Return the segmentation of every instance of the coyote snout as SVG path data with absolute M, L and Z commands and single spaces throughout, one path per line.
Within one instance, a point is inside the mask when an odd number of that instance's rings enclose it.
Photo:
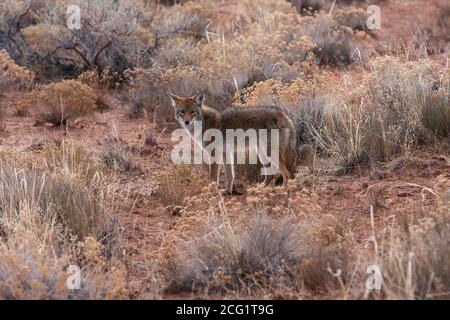
M 223 153 L 222 159 L 228 160 L 223 162 L 210 164 L 210 177 L 213 181 L 218 182 L 220 164 L 224 164 L 227 185 L 226 189 L 229 194 L 233 193 L 234 173 L 234 160 L 228 162 L 229 158 L 234 159 L 235 152 L 246 152 L 253 148 L 257 148 L 258 159 L 263 165 L 267 165 L 267 161 L 262 161 L 268 157 L 268 152 L 272 155 L 277 153 L 278 157 L 275 166 L 277 172 L 266 170 L 264 183 L 265 187 L 280 175 L 283 179 L 283 185 L 287 184 L 288 179 L 294 178 L 296 168 L 297 154 L 296 131 L 292 122 L 286 113 L 275 107 L 239 108 L 231 107 L 221 112 L 204 105 L 205 95 L 201 93 L 194 96 L 182 97 L 168 93 L 175 111 L 175 117 L 182 127 L 192 133 L 194 121 L 200 121 L 202 134 L 210 129 L 216 129 L 225 137 L 232 130 L 243 132 L 247 132 L 251 129 L 264 132 L 277 130 L 278 140 L 275 145 L 271 139 L 263 140 L 258 136 L 257 143 L 248 146 L 245 141 L 246 135 L 237 145 L 233 139 L 231 150 L 229 141 L 224 142 L 219 152 Z M 265 154 L 260 150 L 261 143 L 268 143 L 264 146 Z M 203 148 L 207 148 L 210 143 L 201 141 Z
M 183 98 L 170 93 L 168 94 L 172 101 L 172 105 L 174 106 L 175 110 L 175 117 L 182 127 L 192 125 L 192 123 L 197 120 L 201 120 L 201 116 L 202 114 L 201 110 L 203 95 L 198 95 L 193 97 L 189 97 Z

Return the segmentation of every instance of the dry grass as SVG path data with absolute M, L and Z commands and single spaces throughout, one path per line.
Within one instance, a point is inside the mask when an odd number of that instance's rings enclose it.
M 39 156 L 42 157 L 42 161 L 43 165 L 42 169 L 48 171 L 62 173 L 71 175 L 75 174 L 88 183 L 95 183 L 95 180 L 107 173 L 104 166 L 93 159 L 92 155 L 81 145 L 64 141 L 60 142 L 54 142 L 44 145 L 43 149 L 39 152 Z
M 381 267 L 383 279 L 383 286 L 381 298 L 394 299 L 448 299 L 450 286 L 449 262 L 450 256 L 448 241 L 450 234 L 449 224 L 450 220 L 450 182 L 447 176 L 441 176 L 435 189 L 436 193 L 429 190 L 421 190 L 427 195 L 438 198 L 434 209 L 428 210 L 417 208 L 413 208 L 398 218 L 395 223 L 388 225 L 385 233 L 377 234 L 378 250 L 375 255 L 377 264 Z
M 299 13 L 304 15 L 308 15 L 316 13 L 320 11 L 324 11 L 329 12 L 333 5 L 334 1 L 337 8 L 341 8 L 343 5 L 358 4 L 360 3 L 365 4 L 367 0 L 339 0 L 335 1 L 319 0 L 287 0 L 295 7 Z M 351 7 L 345 9 L 353 9 Z
M 437 54 L 448 53 L 450 48 L 449 44 L 450 38 L 450 5 L 446 4 L 443 4 L 438 8 L 439 12 L 438 16 L 425 26 L 420 26 L 416 32 L 416 36 L 414 40 L 415 47 L 418 49 L 421 55 L 426 57 L 430 54 Z
M 224 201 L 214 190 L 214 186 L 202 189 L 202 193 L 188 201 L 187 209 L 177 219 L 168 233 L 159 256 L 161 283 L 165 292 L 175 293 L 188 292 L 203 298 L 227 297 L 234 298 L 291 298 L 312 297 L 322 293 L 328 297 L 348 299 L 447 299 L 449 290 L 447 260 L 449 256 L 448 241 L 449 198 L 450 184 L 447 176 L 442 174 L 433 190 L 424 188 L 424 199 L 429 198 L 437 200 L 431 207 L 418 204 L 407 207 L 403 215 L 389 221 L 385 228 L 374 232 L 375 254 L 356 245 L 342 222 L 332 215 L 324 214 L 309 194 L 303 194 L 290 184 L 288 192 L 276 188 L 276 194 L 257 188 L 251 190 L 245 205 L 237 201 Z M 375 264 L 380 267 L 383 279 L 381 291 L 371 292 L 366 289 L 366 266 Z M 242 210 L 242 215 L 251 215 L 231 222 L 227 213 L 233 207 L 233 212 Z M 277 206 L 273 208 L 273 197 L 278 199 Z M 208 218 L 204 217 L 205 211 L 209 211 Z M 203 230 L 199 236 L 199 229 Z
M 77 81 L 89 86 L 93 90 L 95 97 L 95 103 L 97 110 L 102 111 L 107 110 L 111 108 L 113 104 L 112 94 L 122 86 L 124 81 L 123 76 L 116 72 L 112 72 L 108 67 L 101 71 L 98 69 L 94 69 L 83 72 L 82 74 L 78 76 Z
M 3 154 L 0 175 L 0 222 L 0 235 L 2 239 L 0 250 L 2 257 L 0 264 L 0 297 L 6 299 L 65 299 L 69 298 L 85 299 L 126 297 L 124 267 L 118 259 L 121 253 L 120 245 L 120 227 L 114 214 L 118 207 L 117 200 L 118 194 L 113 185 L 113 181 L 103 175 L 102 171 L 98 171 L 88 165 L 92 163 L 79 147 L 63 143 L 61 147 L 51 146 L 32 160 L 20 155 L 6 162 Z M 80 266 L 82 273 L 82 288 L 78 291 L 71 291 L 64 285 L 68 275 L 65 270 L 70 263 Z
M 373 61 L 371 70 L 365 74 L 362 85 L 355 88 L 347 88 L 320 76 L 302 81 L 298 80 L 286 84 L 272 80 L 261 82 L 243 90 L 234 97 L 247 106 L 273 104 L 281 106 L 293 117 L 297 130 L 299 143 L 313 143 L 321 154 L 333 157 L 340 168 L 339 172 L 347 172 L 361 165 L 370 164 L 379 160 L 387 161 L 398 155 L 407 153 L 424 144 L 446 144 L 450 125 L 448 111 L 450 88 L 450 80 L 449 71 L 430 61 L 412 62 L 403 62 L 396 58 L 385 57 Z M 333 93 L 328 90 L 329 86 L 334 88 Z
M 106 152 L 103 157 L 104 162 L 108 168 L 112 168 L 120 172 L 125 173 L 137 173 L 141 172 L 140 167 L 136 164 L 132 154 L 127 146 L 120 144 L 116 143 L 109 145 Z
M 192 196 L 200 193 L 202 188 L 207 184 L 207 179 L 201 174 L 194 169 L 187 166 L 179 165 L 175 165 L 168 168 L 158 176 L 158 194 L 160 195 L 162 203 L 166 206 L 181 206 L 185 205 L 185 197 Z
M 40 123 L 50 123 L 58 126 L 63 125 L 67 125 L 69 121 L 75 121 L 78 117 L 87 115 L 91 113 L 95 110 L 95 106 L 96 98 L 94 93 L 91 88 L 86 85 L 74 80 L 69 80 L 56 83 L 52 83 L 41 88 L 36 89 L 31 92 L 24 95 L 21 100 L 16 113 L 21 115 L 30 114 Z
M 348 65 L 364 57 L 360 53 L 358 54 L 356 43 L 353 38 L 353 33 L 346 32 L 346 30 L 341 27 L 340 23 L 330 16 L 326 14 L 321 14 L 314 18 L 310 17 L 303 18 L 302 26 L 305 33 L 315 45 L 313 50 L 315 61 L 318 65 L 328 65 L 338 67 Z
M 345 66 L 361 59 L 365 61 L 363 47 L 359 44 L 359 53 L 355 51 L 357 42 L 353 30 L 363 30 L 360 22 L 362 14 L 357 10 L 348 15 L 341 13 L 335 17 L 320 13 L 317 17 L 299 17 L 293 7 L 285 2 L 273 1 L 244 1 L 238 4 L 231 3 L 226 6 L 231 17 L 239 21 L 232 30 L 220 24 L 222 20 L 212 20 L 205 33 L 206 38 L 194 41 L 188 37 L 171 39 L 164 42 L 167 50 L 158 53 L 151 68 L 142 68 L 126 72 L 126 77 L 131 79 L 131 93 L 135 101 L 130 112 L 130 116 L 141 116 L 143 110 L 151 112 L 158 108 L 156 112 L 164 114 L 163 119 L 171 119 L 173 115 L 166 93 L 168 91 L 183 95 L 192 95 L 202 91 L 207 91 L 207 104 L 219 110 L 231 106 L 235 92 L 252 85 L 256 81 L 280 79 L 284 84 L 318 72 L 317 65 Z M 195 14 L 210 15 L 217 3 L 191 2 L 166 9 L 181 21 L 189 16 L 191 6 L 196 8 Z
M 444 89 L 428 97 L 426 104 L 422 110 L 422 122 L 425 128 L 431 131 L 430 132 L 435 134 L 436 136 L 446 138 L 450 137 L 450 113 L 448 93 L 444 93 L 445 89 Z
M 306 292 L 339 291 L 339 282 L 326 270 L 329 268 L 345 270 L 349 261 L 348 253 L 336 242 L 327 243 L 321 239 L 315 237 L 314 233 L 329 222 L 331 228 L 337 228 L 333 221 L 311 222 L 306 219 L 295 225 L 288 218 L 276 220 L 265 213 L 258 213 L 250 221 L 233 224 L 225 218 L 217 218 L 211 217 L 202 236 L 182 244 L 180 255 L 164 267 L 167 284 L 166 290 L 173 292 L 187 291 L 200 293 L 208 296 L 218 294 L 239 297 L 293 297 Z M 340 279 L 345 281 L 346 274 Z M 304 232 L 309 228 L 309 232 Z
M 30 89 L 34 86 L 35 77 L 34 73 L 27 69 L 17 65 L 3 48 L 0 52 L 0 92 L 4 93 L 10 90 L 17 90 Z
M 324 292 L 337 296 L 342 293 L 341 288 L 348 281 L 352 260 L 347 250 L 350 239 L 340 223 L 333 216 L 321 214 L 313 197 L 309 195 L 302 196 L 294 195 L 295 186 L 291 185 L 288 193 L 279 187 L 275 193 L 262 188 L 254 188 L 245 205 L 235 200 L 232 204 L 224 200 L 217 192 L 214 185 L 202 189 L 202 193 L 188 198 L 186 208 L 174 223 L 173 229 L 167 234 L 160 255 L 160 271 L 165 292 L 191 292 L 206 298 L 212 298 L 217 296 L 263 298 L 296 298 Z M 251 216 L 232 222 L 226 212 L 231 204 L 235 210 Z M 280 205 L 275 208 L 270 208 L 273 197 L 286 201 L 286 206 Z M 341 270 L 339 276 L 333 275 L 330 271 Z M 210 213 L 205 219 L 205 211 Z

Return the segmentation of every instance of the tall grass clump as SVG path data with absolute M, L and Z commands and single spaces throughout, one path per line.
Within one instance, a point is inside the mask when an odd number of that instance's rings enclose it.
M 191 168 L 181 165 L 173 165 L 158 175 L 158 194 L 160 195 L 162 203 L 166 206 L 172 207 L 175 206 L 181 206 L 185 205 L 185 198 L 197 194 L 201 193 L 202 188 L 208 184 L 208 181 L 205 176 L 200 173 L 197 168 Z
M 356 88 L 349 83 L 342 85 L 324 75 L 310 76 L 285 83 L 272 79 L 258 82 L 237 92 L 234 97 L 237 104 L 246 107 L 262 105 L 275 105 L 284 109 L 292 118 L 297 130 L 299 147 L 305 143 L 312 143 L 320 154 L 334 159 L 339 172 L 344 173 L 361 166 L 369 165 L 377 161 L 387 161 L 400 154 L 405 154 L 423 145 L 439 145 L 448 143 L 450 123 L 449 116 L 450 75 L 448 69 L 428 60 L 417 62 L 403 62 L 396 58 L 385 57 L 374 60 L 369 71 L 364 75 L 362 84 Z
M 315 45 L 313 50 L 314 54 L 315 62 L 320 65 L 328 65 L 336 67 L 348 65 L 354 62 L 359 58 L 363 58 L 361 52 L 353 38 L 353 33 L 346 32 L 340 23 L 330 16 L 326 14 L 320 14 L 315 17 L 306 17 L 301 21 L 304 33 Z M 359 51 L 359 56 L 355 53 Z
M 339 292 L 339 281 L 328 271 L 334 268 L 343 270 L 341 281 L 345 282 L 347 266 L 350 261 L 341 238 L 329 237 L 330 233 L 339 232 L 336 224 L 326 218 L 322 222 L 305 219 L 302 223 L 296 224 L 288 218 L 277 220 L 262 211 L 245 223 L 231 224 L 227 218 L 210 218 L 202 236 L 185 242 L 180 253 L 164 264 L 163 273 L 166 277 L 166 292 L 195 292 L 212 296 L 216 294 L 246 297 L 296 297 L 302 292 L 318 292 L 322 291 Z
M 76 120 L 78 117 L 88 115 L 96 110 L 96 97 L 93 90 L 88 86 L 76 80 L 66 80 L 61 82 L 52 83 L 36 89 L 29 93 L 23 96 L 18 106 L 17 112 L 22 115 L 29 114 L 33 116 L 38 123 L 50 123 L 57 126 L 69 124 L 68 122 Z
M 370 164 L 376 161 L 387 161 L 398 155 L 407 153 L 422 145 L 433 144 L 437 142 L 445 143 L 450 125 L 448 112 L 450 88 L 448 71 L 429 61 L 413 62 L 403 62 L 395 58 L 379 58 L 373 62 L 371 71 L 364 76 L 363 83 L 360 87 L 348 91 L 337 90 L 331 95 L 323 91 L 317 94 L 310 101 L 317 107 L 311 108 L 307 103 L 300 104 L 296 112 L 306 119 L 314 119 L 303 123 L 307 131 L 319 148 L 336 159 L 342 169 L 348 171 L 360 165 Z
M 120 172 L 125 173 L 137 173 L 142 172 L 140 168 L 135 162 L 131 153 L 128 149 L 126 145 L 112 144 L 108 146 L 108 147 L 106 152 L 103 157 L 103 161 L 107 167 L 112 168 Z
M 380 246 L 378 254 L 378 260 L 381 265 L 383 280 L 382 292 L 385 298 L 392 299 L 448 299 L 450 295 L 450 248 L 449 244 L 450 232 L 450 182 L 448 177 L 440 176 L 438 184 L 431 196 L 436 197 L 436 204 L 432 209 L 418 208 L 412 213 L 406 213 L 400 217 L 396 225 L 388 226 L 386 236 L 379 238 Z
M 81 156 L 81 149 L 64 143 L 60 146 L 53 146 L 43 150 L 41 154 L 34 155 L 32 161 L 22 155 L 17 158 L 2 156 L 0 174 L 0 235 L 2 242 L 0 246 L 0 299 L 85 299 L 126 297 L 124 269 L 120 259 L 121 254 L 120 227 L 116 217 L 118 192 L 114 187 L 114 181 L 107 178 L 98 168 L 88 168 L 93 162 L 85 155 Z M 68 265 L 78 265 L 83 275 L 80 290 L 72 291 L 65 285 L 69 274 L 67 269 Z M 85 158 L 84 162 L 74 164 L 73 160 Z
M 440 121 L 433 121 L 433 119 L 441 119 L 444 123 L 448 117 L 448 108 L 442 107 L 449 104 L 450 85 L 449 87 L 450 76 L 447 70 L 428 60 L 416 62 L 402 62 L 394 58 L 379 58 L 374 63 L 374 68 L 370 75 L 366 77 L 364 86 L 366 90 L 361 96 L 361 104 L 365 104 L 363 98 L 367 98 L 367 105 L 364 110 L 368 117 L 366 130 L 366 145 L 373 147 L 374 152 L 371 156 L 377 159 L 388 160 L 393 156 L 403 151 L 408 151 L 422 144 L 433 142 L 435 134 L 442 130 L 445 125 Z M 376 145 L 380 146 L 377 150 Z

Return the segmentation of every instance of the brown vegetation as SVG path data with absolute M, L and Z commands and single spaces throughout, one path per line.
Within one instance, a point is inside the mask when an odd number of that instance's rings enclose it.
M 46 85 L 41 88 L 37 88 L 30 92 L 23 95 L 16 112 L 20 115 L 32 114 L 39 123 L 50 123 L 54 125 L 65 125 L 83 115 L 87 115 L 91 113 L 95 110 L 95 95 L 91 88 L 75 80 L 68 80 L 60 82 L 54 83 Z

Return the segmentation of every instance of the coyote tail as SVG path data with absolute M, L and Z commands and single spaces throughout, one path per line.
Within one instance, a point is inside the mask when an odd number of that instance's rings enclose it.
M 289 138 L 286 151 L 287 153 L 286 157 L 287 161 L 286 165 L 289 172 L 291 176 L 289 177 L 292 179 L 296 178 L 295 177 L 297 162 L 298 153 L 297 146 L 297 139 L 295 129 L 294 131 L 290 130 L 289 131 Z

